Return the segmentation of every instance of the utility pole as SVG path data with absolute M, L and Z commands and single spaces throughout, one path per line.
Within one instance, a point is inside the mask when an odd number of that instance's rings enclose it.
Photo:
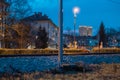
M 58 55 L 59 67 L 62 65 L 63 57 L 63 0 L 59 0 L 59 51 Z

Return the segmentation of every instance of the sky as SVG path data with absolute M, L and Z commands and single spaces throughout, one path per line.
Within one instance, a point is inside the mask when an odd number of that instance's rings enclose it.
M 95 35 L 97 33 L 101 22 L 103 22 L 106 28 L 112 28 L 110 27 L 118 29 L 120 26 L 120 0 L 63 0 L 63 23 L 64 29 L 66 32 L 68 28 L 72 30 L 74 29 L 73 24 L 74 26 L 73 9 L 76 6 L 80 8 L 80 11 L 78 15 L 77 13 L 76 24 L 76 31 L 78 32 L 79 27 L 80 25 L 91 26 L 93 27 L 93 35 Z M 59 0 L 31 0 L 30 3 L 32 6 L 33 13 L 34 12 L 42 12 L 43 14 L 47 14 L 50 19 L 58 26 L 59 26 L 58 18 L 59 10 Z

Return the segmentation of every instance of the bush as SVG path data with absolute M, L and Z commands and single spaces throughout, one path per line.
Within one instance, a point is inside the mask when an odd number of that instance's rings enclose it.
M 100 49 L 98 48 L 94 48 L 90 51 L 93 53 L 120 53 L 120 48 L 104 48 Z
M 47 55 L 52 54 L 58 54 L 59 50 L 58 52 L 58 49 L 0 49 L 0 55 L 32 55 L 39 54 L 37 55 L 41 54 L 39 55 L 49 54 Z M 64 49 L 64 54 L 80 54 L 88 52 L 88 50 L 82 49 Z

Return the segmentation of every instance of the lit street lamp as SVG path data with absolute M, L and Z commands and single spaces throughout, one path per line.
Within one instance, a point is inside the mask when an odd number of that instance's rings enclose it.
M 76 19 L 77 15 L 80 11 L 79 7 L 75 7 L 73 8 L 74 18 L 74 48 L 76 43 L 75 40 L 75 31 L 76 23 Z
M 74 7 L 73 9 L 74 17 L 77 17 L 77 15 L 80 11 L 80 8 L 78 7 Z

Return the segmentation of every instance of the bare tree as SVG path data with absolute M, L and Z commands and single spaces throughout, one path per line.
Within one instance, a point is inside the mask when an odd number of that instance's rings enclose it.
M 30 39 L 30 34 L 29 36 L 30 30 L 30 25 L 25 23 L 21 21 L 21 22 L 18 23 L 12 27 L 18 34 L 18 36 L 16 36 L 18 39 L 18 41 L 15 41 L 19 44 L 18 48 L 27 48 L 28 43 L 29 45 Z
M 10 13 L 10 17 L 14 18 L 18 20 L 23 18 L 29 15 L 30 15 L 31 11 L 31 8 L 28 2 L 28 0 L 11 0 L 9 1 L 10 5 L 9 11 Z
M 16 43 L 18 44 L 18 48 L 26 48 L 27 43 L 29 43 L 29 37 L 28 39 L 29 35 L 29 24 L 25 23 L 22 22 L 22 19 L 28 16 L 28 14 L 29 16 L 31 12 L 31 8 L 28 2 L 28 0 L 10 0 L 8 1 L 10 5 L 9 9 L 9 13 L 8 24 L 12 29 L 13 27 L 13 31 L 14 29 L 16 33 L 17 31 L 18 36 L 16 37 L 19 39 L 16 39 Z
M 0 0 L 0 39 L 1 37 L 0 42 L 3 44 L 0 44 L 1 47 L 4 48 L 5 48 L 5 31 L 7 26 L 6 21 L 8 14 L 7 10 L 9 6 L 9 3 L 6 2 L 6 0 Z

